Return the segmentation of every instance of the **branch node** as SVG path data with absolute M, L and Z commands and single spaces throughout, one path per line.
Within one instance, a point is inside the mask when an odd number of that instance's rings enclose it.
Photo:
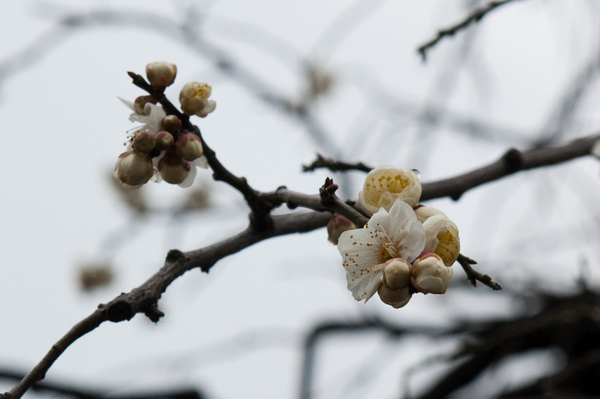
M 172 263 L 178 262 L 183 260 L 185 259 L 185 255 L 181 251 L 176 249 L 173 249 L 168 252 L 166 259 L 167 262 Z
M 324 184 L 319 190 L 321 200 L 324 205 L 336 203 L 336 197 L 335 193 L 339 187 L 339 186 L 333 182 L 333 179 L 327 177 Z
M 522 152 L 514 148 L 511 148 L 504 154 L 502 158 L 506 166 L 508 174 L 513 173 L 523 169 L 523 156 Z
M 149 305 L 149 307 L 144 311 L 145 316 L 149 318 L 152 322 L 156 323 L 164 316 L 163 312 L 159 310 L 157 303 L 153 303 Z
M 107 321 L 108 320 L 112 322 L 119 322 L 132 319 L 135 314 L 130 304 L 124 300 L 118 300 L 113 303 L 109 304 L 106 310 Z

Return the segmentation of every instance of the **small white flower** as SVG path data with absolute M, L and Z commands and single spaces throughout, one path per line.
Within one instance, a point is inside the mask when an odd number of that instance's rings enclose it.
M 378 291 L 381 300 L 385 303 L 390 305 L 395 308 L 399 308 L 405 306 L 409 301 L 412 295 L 410 291 L 411 281 L 411 271 L 412 265 L 405 260 L 400 258 L 395 258 L 386 262 L 383 269 L 383 283 L 379 286 Z
M 115 165 L 113 175 L 119 180 L 123 186 L 130 188 L 139 188 L 151 178 L 154 172 L 152 162 L 147 155 L 138 152 L 134 150 L 130 150 L 123 153 L 119 156 Z
M 142 125 L 134 129 L 136 132 L 149 130 L 152 134 L 156 134 L 161 131 L 164 130 L 161 123 L 166 114 L 162 107 L 151 103 L 146 103 L 144 106 L 144 110 L 143 114 L 135 112 L 134 104 L 127 100 L 120 98 L 118 99 L 134 112 L 130 115 L 129 120 L 132 122 L 138 122 Z
M 383 271 L 386 264 L 391 259 L 400 258 L 410 263 L 419 256 L 425 245 L 425 231 L 422 224 L 418 221 L 412 207 L 398 199 L 388 211 L 383 208 L 373 215 L 364 228 L 346 231 L 339 237 L 338 249 L 343 258 L 343 265 L 346 271 L 348 287 L 357 301 L 364 300 L 366 301 L 374 295 L 383 283 L 384 279 Z
M 433 216 L 440 215 L 444 215 L 442 216 L 447 217 L 446 214 L 434 207 L 420 204 L 414 208 L 414 210 L 418 220 L 422 223 L 423 223 L 429 218 Z
M 443 214 L 439 214 L 427 218 L 423 224 L 426 234 L 426 239 L 425 250 L 433 252 L 441 257 L 446 266 L 452 266 L 458 257 L 460 252 L 460 241 L 457 226 Z
M 181 108 L 186 115 L 196 115 L 201 117 L 205 117 L 210 113 L 214 111 L 216 107 L 216 101 L 208 99 L 211 94 L 211 86 L 205 83 L 195 82 L 188 82 L 183 87 L 180 93 L 179 100 L 180 98 Z
M 412 272 L 415 280 L 414 285 L 418 290 L 426 294 L 428 293 L 437 294 L 444 294 L 453 277 L 453 269 L 445 265 L 441 257 L 433 253 L 429 253 L 417 259 L 413 262 L 413 270 Z
M 171 85 L 174 81 L 176 77 L 177 71 L 176 65 L 163 61 L 152 62 L 146 65 L 146 74 L 149 82 L 152 86 L 157 87 L 166 87 Z
M 383 165 L 372 170 L 367 174 L 363 188 L 359 193 L 359 202 L 361 206 L 367 213 L 372 214 L 377 211 L 382 207 L 388 211 L 398 198 L 412 207 L 418 204 L 422 190 L 418 175 L 412 169 L 399 169 L 392 166 L 387 166 Z

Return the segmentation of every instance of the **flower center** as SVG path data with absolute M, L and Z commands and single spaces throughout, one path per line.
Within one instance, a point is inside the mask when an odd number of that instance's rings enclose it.
M 457 252 L 459 251 L 459 244 L 458 237 L 453 234 L 449 229 L 439 232 L 436 238 L 440 241 L 438 245 L 435 249 L 434 252 L 439 255 L 446 264 L 454 260 Z
M 378 249 L 378 259 L 379 263 L 384 263 L 389 260 L 394 258 L 398 258 L 399 257 L 395 246 L 393 243 L 385 242 L 380 245 Z

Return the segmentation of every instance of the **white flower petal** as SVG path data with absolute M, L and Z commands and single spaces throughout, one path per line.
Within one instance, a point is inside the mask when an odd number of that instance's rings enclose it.
M 134 103 L 128 100 L 124 99 L 120 97 L 117 97 L 121 102 L 131 110 L 135 112 Z
M 196 167 L 190 163 L 190 170 L 187 176 L 182 182 L 178 184 L 180 187 L 185 188 L 190 187 L 193 183 L 195 179 L 197 172 Z
M 143 125 L 138 128 L 141 130 L 148 130 L 152 133 L 155 134 L 162 130 L 162 125 L 161 123 L 166 114 L 162 108 L 163 107 L 150 103 L 146 103 L 144 107 L 144 114 L 132 113 L 128 119 L 132 122 L 138 122 Z
M 359 276 L 361 272 L 369 271 L 374 265 L 383 264 L 387 259 L 380 259 L 379 250 L 383 244 L 391 242 L 385 232 L 366 227 L 362 229 L 348 230 L 341 234 L 338 243 L 338 249 L 344 260 L 344 266 L 348 272 L 354 275 Z
M 354 298 L 358 301 L 365 300 L 365 303 L 375 294 L 380 286 L 383 282 L 383 273 L 379 272 L 370 273 L 358 278 L 353 277 L 349 274 L 346 275 L 348 288 L 352 293 Z
M 349 289 L 357 300 L 368 300 L 377 290 L 383 282 L 383 270 L 385 262 L 394 258 L 403 258 L 411 263 L 422 251 L 425 243 L 425 233 L 423 227 L 417 220 L 412 207 L 399 200 L 391 208 L 389 213 L 383 208 L 373 215 L 364 228 L 346 231 L 341 234 L 338 243 L 338 249 L 343 258 L 343 265 L 345 269 Z
M 207 156 L 202 156 L 189 163 L 191 164 L 204 169 L 208 169 L 209 165 L 208 166 L 208 161 L 206 157 Z

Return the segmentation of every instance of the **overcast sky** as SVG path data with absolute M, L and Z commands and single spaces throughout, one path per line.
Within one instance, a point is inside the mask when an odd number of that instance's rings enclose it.
M 187 193 L 179 187 L 161 183 L 144 188 L 158 214 L 137 221 L 111 188 L 110 173 L 130 128 L 129 111 L 116 97 L 132 100 L 143 93 L 131 83 L 125 71 L 143 73 L 146 63 L 160 59 L 178 64 L 177 81 L 166 92 L 175 103 L 182 84 L 193 80 L 211 83 L 217 111 L 196 122 L 221 161 L 234 173 L 245 176 L 254 188 L 267 191 L 282 185 L 306 193 L 316 193 L 329 172 L 301 173 L 301 165 L 312 162 L 317 151 L 346 160 L 419 169 L 424 182 L 451 176 L 495 160 L 509 147 L 523 148 L 558 126 L 563 96 L 574 88 L 575 77 L 599 55 L 598 8 L 592 1 L 518 1 L 495 11 L 474 27 L 441 41 L 423 62 L 415 49 L 442 28 L 461 20 L 473 2 L 466 1 L 226 1 L 63 1 L 4 2 L 0 16 L 0 119 L 3 123 L 0 165 L 2 169 L 0 300 L 0 364 L 29 370 L 70 327 L 102 304 L 142 283 L 160 267 L 168 249 L 189 250 L 205 246 L 245 229 L 248 213 L 239 194 L 200 171 L 196 182 L 211 191 L 211 209 L 177 218 L 170 212 Z M 415 296 L 404 309 L 394 310 L 375 299 L 366 305 L 355 302 L 348 291 L 339 253 L 321 231 L 266 241 L 219 262 L 208 275 L 193 270 L 171 285 L 159 303 L 166 316 L 157 326 L 139 316 L 124 324 L 105 324 L 73 345 L 54 365 L 47 377 L 117 390 L 184 385 L 202 388 L 215 398 L 293 398 L 297 392 L 302 340 L 313 324 L 328 319 L 344 320 L 378 316 L 398 323 L 447 324 L 460 317 L 505 314 L 511 309 L 507 294 L 493 294 L 485 287 L 466 291 L 459 288 L 465 274 L 455 265 L 455 289 L 443 296 Z M 513 176 L 466 194 L 460 201 L 434 200 L 459 226 L 463 251 L 511 291 L 538 285 L 561 291 L 573 290 L 585 264 L 592 285 L 598 284 L 598 196 L 600 192 L 597 160 L 582 159 L 563 166 Z M 401 392 L 399 374 L 429 355 L 452 348 L 453 342 L 414 340 L 392 343 L 376 335 L 360 335 L 329 343 L 319 355 L 316 397 L 335 398 L 391 397 Z M 305 94 L 307 61 L 333 76 L 333 88 L 310 109 L 328 137 L 326 141 L 255 94 L 258 87 L 298 102 Z M 557 140 L 562 142 L 597 131 L 597 82 L 593 77 Z M 82 293 L 77 283 L 77 268 L 89 262 L 112 262 L 117 276 L 113 284 L 92 293 Z M 184 23 L 197 36 L 221 51 L 257 81 L 232 77 L 215 67 L 214 52 L 188 44 L 176 28 Z M 342 191 L 355 198 L 363 175 L 351 172 Z M 82 27 L 60 28 L 58 21 L 66 15 L 86 20 Z M 378 372 L 365 382 L 357 378 L 362 366 Z

